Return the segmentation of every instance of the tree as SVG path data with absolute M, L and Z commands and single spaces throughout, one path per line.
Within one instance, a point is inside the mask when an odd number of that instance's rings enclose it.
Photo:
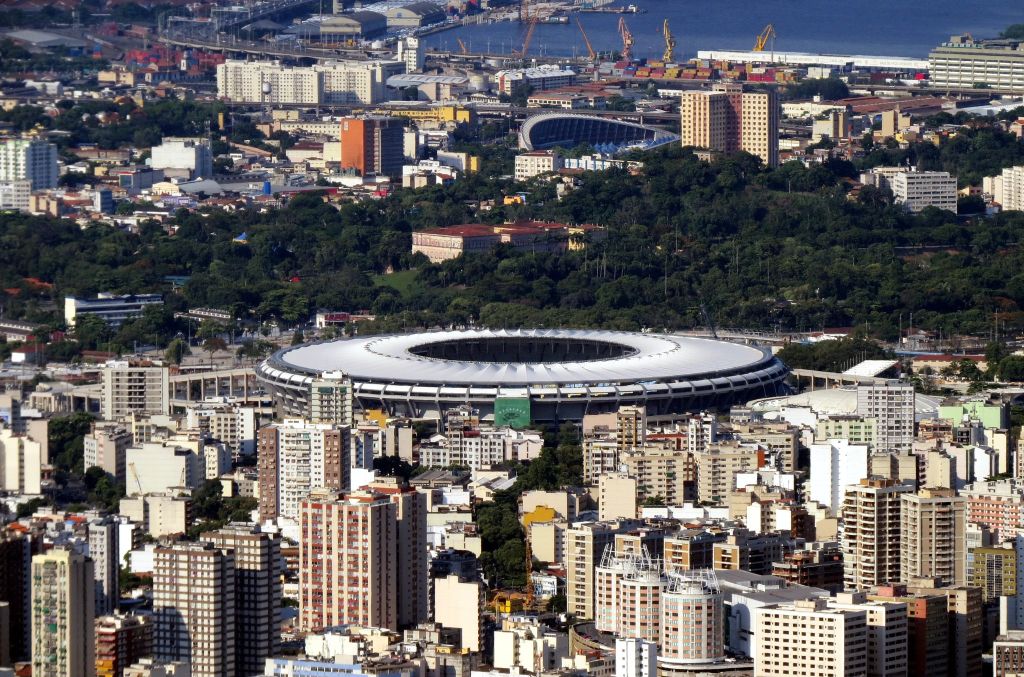
M 179 338 L 175 338 L 168 346 L 163 355 L 167 361 L 176 365 L 180 365 L 185 356 L 191 355 L 191 350 L 187 342 L 183 339 Z
M 1009 25 L 1001 34 L 1001 37 L 1007 39 L 1024 40 L 1024 24 L 1020 23 Z
M 389 477 L 399 477 L 406 481 L 413 475 L 414 467 L 403 459 L 397 456 L 379 456 L 373 459 L 373 468 L 379 475 Z
M 83 440 L 85 435 L 90 432 L 95 419 L 91 415 L 83 413 L 77 413 L 69 416 L 52 418 L 49 423 L 48 430 L 48 438 L 49 454 L 55 467 L 70 474 L 80 476 L 84 473 L 84 453 Z
M 203 343 L 203 348 L 209 355 L 212 363 L 212 361 L 214 354 L 227 349 L 227 344 L 225 340 L 218 336 L 213 336 L 206 339 Z
M 567 610 L 567 596 L 563 593 L 559 593 L 549 598 L 547 610 L 553 613 L 565 613 Z
M 1010 355 L 1003 358 L 998 367 L 999 378 L 1004 381 L 1015 382 L 1024 382 L 1024 357 L 1015 355 Z

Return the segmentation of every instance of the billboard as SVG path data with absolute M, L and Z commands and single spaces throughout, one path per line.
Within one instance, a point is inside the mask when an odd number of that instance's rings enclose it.
M 495 401 L 494 422 L 495 426 L 508 426 L 514 428 L 527 428 L 531 422 L 531 404 L 529 398 L 498 397 Z

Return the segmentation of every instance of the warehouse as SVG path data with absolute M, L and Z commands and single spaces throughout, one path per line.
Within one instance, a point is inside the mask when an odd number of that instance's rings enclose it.
M 403 28 L 417 28 L 442 22 L 447 18 L 443 7 L 432 2 L 415 2 L 406 6 L 390 8 L 386 13 L 388 29 Z
M 376 37 L 385 33 L 387 29 L 387 17 L 380 13 L 369 11 L 357 11 L 350 13 L 342 14 L 333 16 L 321 23 L 320 30 L 321 39 L 326 42 L 348 39 L 363 39 Z

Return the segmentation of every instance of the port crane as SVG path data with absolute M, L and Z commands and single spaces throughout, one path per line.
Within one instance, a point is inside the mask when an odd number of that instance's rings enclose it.
M 665 48 L 662 59 L 666 64 L 674 61 L 674 53 L 676 45 L 676 40 L 670 30 L 669 23 L 666 18 L 663 23 L 663 35 L 665 43 Z
M 619 17 L 618 30 L 623 42 L 622 59 L 626 61 L 631 60 L 632 54 L 632 50 L 634 42 L 634 38 L 630 30 L 623 17 Z
M 461 38 L 456 38 L 459 45 L 461 54 L 466 56 L 469 52 L 469 51 L 466 45 Z
M 595 61 L 597 59 L 597 55 L 593 48 L 591 43 L 578 17 L 577 16 L 576 22 L 582 35 L 588 53 L 588 57 L 591 61 Z
M 517 58 L 524 59 L 527 55 L 532 38 L 539 18 L 535 16 L 529 20 L 522 47 L 520 50 L 513 50 L 513 55 Z
M 755 52 L 763 52 L 769 40 L 774 40 L 776 33 L 773 24 L 768 24 L 756 38 L 753 50 Z

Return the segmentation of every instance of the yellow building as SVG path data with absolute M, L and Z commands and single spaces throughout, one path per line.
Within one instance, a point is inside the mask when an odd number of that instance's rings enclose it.
M 973 563 L 971 573 L 971 584 L 976 587 L 981 588 L 984 603 L 1002 596 L 1015 596 L 1017 592 L 1016 567 L 1016 553 L 1013 548 L 999 547 L 981 547 L 973 549 Z

